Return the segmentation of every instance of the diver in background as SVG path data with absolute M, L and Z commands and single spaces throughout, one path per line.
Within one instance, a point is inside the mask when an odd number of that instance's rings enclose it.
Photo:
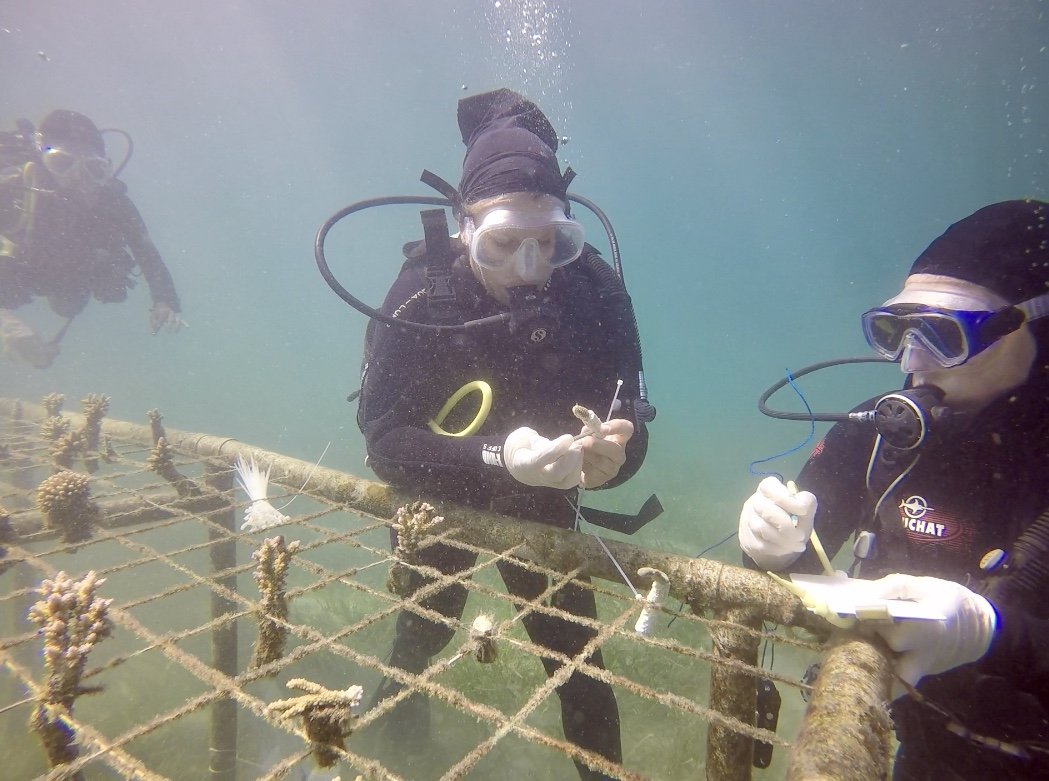
M 154 334 L 166 327 L 176 330 L 184 324 L 179 318 L 180 304 L 172 279 L 123 183 L 114 177 L 101 132 L 88 117 L 70 110 L 56 110 L 47 115 L 36 132 L 27 120 L 18 121 L 18 131 L 5 133 L 0 141 L 0 339 L 7 356 L 45 369 L 59 353 L 59 341 L 73 318 L 83 310 L 91 296 L 104 303 L 125 301 L 128 289 L 135 285 L 136 266 L 145 278 L 151 294 L 150 326 Z M 10 311 L 29 303 L 36 297 L 46 297 L 53 312 L 68 320 L 55 338 L 45 341 Z
M 423 241 L 405 246 L 406 260 L 381 309 L 388 315 L 430 323 L 463 323 L 510 311 L 513 325 L 456 333 L 410 330 L 371 321 L 367 334 L 358 422 L 366 440 L 369 464 L 379 477 L 394 485 L 503 514 L 571 528 L 579 484 L 588 489 L 617 486 L 638 471 L 647 450 L 647 430 L 638 415 L 640 354 L 630 298 L 609 266 L 583 238 L 582 226 L 568 215 L 567 185 L 555 155 L 559 139 L 546 117 L 531 101 L 503 88 L 459 101 L 458 122 L 467 148 L 460 187 L 452 194 L 461 233 L 452 241 L 450 284 L 455 304 L 442 306 L 423 292 L 429 284 Z M 558 689 L 565 735 L 572 743 L 615 762 L 622 762 L 618 707 L 611 686 L 577 671 Z M 402 611 L 389 664 L 418 675 L 455 634 L 453 627 Z M 491 387 L 492 408 L 477 430 L 466 436 L 451 436 L 428 425 L 449 398 L 466 384 L 480 379 Z M 588 625 L 530 610 L 521 620 L 535 644 L 575 658 L 597 634 Z M 391 725 L 401 739 L 426 740 L 429 730 L 428 700 L 416 693 L 390 713 Z M 497 565 L 510 594 L 533 601 L 548 588 L 548 577 L 506 559 Z M 422 551 L 421 562 L 450 575 L 473 566 L 477 554 L 439 543 Z M 593 591 L 574 582 L 562 586 L 550 599 L 557 609 L 590 619 L 597 615 Z M 581 428 L 571 409 L 577 403 L 605 414 L 620 379 L 625 381 L 614 417 L 601 425 L 602 438 L 574 436 Z M 420 602 L 423 606 L 454 619 L 462 616 L 468 591 L 455 584 Z M 376 694 L 375 703 L 400 691 L 401 683 L 385 678 Z M 577 760 L 577 770 L 583 779 L 605 778 Z M 562 666 L 555 658 L 542 658 L 551 676 Z M 413 591 L 431 581 L 412 571 Z M 595 667 L 604 667 L 599 649 L 586 660 Z M 462 421 L 443 423 L 445 430 L 459 431 Z
M 898 361 L 908 378 L 905 393 L 932 411 L 925 441 L 915 447 L 895 447 L 868 428 L 849 422 L 837 423 L 817 446 L 796 481 L 802 491 L 795 494 L 774 477 L 766 478 L 741 509 L 738 540 L 751 563 L 763 569 L 820 572 L 816 554 L 805 546 L 814 527 L 831 558 L 852 534 L 857 533 L 856 564 L 865 579 L 876 578 L 882 598 L 922 601 L 947 617 L 945 621 L 914 620 L 863 623 L 897 651 L 896 673 L 922 696 L 909 696 L 897 681 L 891 710 L 899 743 L 894 772 L 895 780 L 929 779 L 1049 778 L 1049 579 L 1049 316 L 1049 204 L 1026 199 L 989 205 L 953 225 L 917 258 L 900 293 L 862 317 L 867 341 L 883 357 Z

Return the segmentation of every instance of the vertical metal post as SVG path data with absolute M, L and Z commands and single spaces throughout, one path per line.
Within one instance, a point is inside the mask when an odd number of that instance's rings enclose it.
M 753 743 L 751 738 L 739 734 L 726 727 L 711 723 L 708 728 L 706 777 L 712 781 L 750 781 L 753 755 Z M 712 709 L 752 724 L 755 717 L 756 683 L 753 675 L 733 669 L 725 665 L 715 664 L 711 667 L 709 704 Z M 733 659 L 756 665 L 760 639 L 753 633 L 742 631 L 742 627 L 759 628 L 761 621 L 750 609 L 733 608 L 715 616 L 720 620 L 733 623 L 738 626 L 720 625 L 711 628 L 713 653 L 722 658 Z
M 211 711 L 210 752 L 209 768 L 211 781 L 236 781 L 237 711 L 235 702 L 230 696 L 214 701 Z M 231 677 L 237 676 L 237 625 L 231 621 L 212 629 L 212 665 L 218 671 Z M 209 528 L 210 554 L 213 573 L 231 570 L 236 566 L 236 542 L 218 531 Z M 205 461 L 205 483 L 216 491 L 227 492 L 233 488 L 232 472 L 227 465 Z M 233 611 L 234 604 L 213 591 L 211 598 L 211 616 L 216 618 Z M 231 531 L 235 531 L 236 517 L 235 510 L 231 507 L 209 515 L 210 519 Z M 231 590 L 237 590 L 235 574 L 215 578 L 216 582 Z

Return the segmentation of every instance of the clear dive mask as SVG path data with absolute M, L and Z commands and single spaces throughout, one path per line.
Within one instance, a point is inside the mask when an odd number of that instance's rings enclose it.
M 582 225 L 569 217 L 559 208 L 555 207 L 546 212 L 525 213 L 502 209 L 495 209 L 487 213 L 478 226 L 470 217 L 465 218 L 463 225 L 463 240 L 469 244 L 471 257 L 482 267 L 494 270 L 521 263 L 531 267 L 544 262 L 555 268 L 569 264 L 581 255 L 584 245 L 584 231 Z
M 46 146 L 41 153 L 43 166 L 63 184 L 77 183 L 99 185 L 109 179 L 112 173 L 112 163 L 108 157 L 90 153 L 78 153 L 55 146 Z

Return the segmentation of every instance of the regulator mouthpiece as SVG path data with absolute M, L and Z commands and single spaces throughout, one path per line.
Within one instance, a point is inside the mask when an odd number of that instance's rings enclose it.
M 906 389 L 888 394 L 879 399 L 875 406 L 873 421 L 876 429 L 883 440 L 893 447 L 902 450 L 912 450 L 924 443 L 937 422 L 946 420 L 951 414 L 950 409 L 942 405 L 945 393 L 934 385 Z

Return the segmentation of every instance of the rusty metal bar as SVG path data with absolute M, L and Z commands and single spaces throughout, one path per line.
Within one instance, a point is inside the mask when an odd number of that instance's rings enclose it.
M 791 779 L 806 780 L 828 777 L 882 779 L 888 756 L 886 700 L 890 662 L 875 648 L 863 640 L 835 645 L 828 654 L 817 689 L 831 693 L 814 697 L 803 728 L 804 743 L 793 754 Z M 802 627 L 826 637 L 827 624 L 805 609 L 798 598 L 760 572 L 705 559 L 696 559 L 607 539 L 603 542 L 627 573 L 654 566 L 669 575 L 672 596 L 687 603 L 697 614 L 714 614 L 738 626 L 716 626 L 711 630 L 716 654 L 754 666 L 760 639 L 747 628 L 758 629 L 762 619 L 782 625 Z M 178 452 L 207 460 L 208 487 L 217 493 L 180 501 L 179 508 L 204 513 L 221 513 L 224 519 L 234 514 L 224 493 L 231 488 L 229 467 L 238 455 L 251 455 L 271 468 L 271 479 L 294 490 L 308 482 L 306 493 L 368 516 L 390 519 L 398 508 L 423 496 L 396 491 L 392 487 L 274 453 L 225 437 L 167 429 L 167 441 Z M 515 550 L 515 554 L 561 572 L 580 570 L 591 576 L 619 583 L 621 577 L 599 541 L 592 536 L 442 502 L 438 510 L 454 521 L 457 539 L 495 551 Z M 708 736 L 707 776 L 718 781 L 745 781 L 751 775 L 752 740 L 712 724 Z M 712 665 L 710 707 L 753 724 L 755 685 L 753 675 L 727 665 Z M 151 427 L 107 419 L 102 422 L 102 431 L 116 440 L 153 446 Z M 43 419 L 42 407 L 0 398 L 0 416 Z M 149 499 L 119 499 L 125 517 L 146 520 L 149 513 L 171 511 L 149 506 Z M 20 533 L 39 522 L 34 513 L 20 512 L 17 519 Z M 75 425 L 82 425 L 82 415 L 66 413 Z M 832 774 L 820 775 L 822 767 L 835 768 Z M 837 692 L 859 690 L 843 699 Z M 216 570 L 233 565 L 216 561 Z M 850 775 L 833 775 L 848 768 Z
M 670 577 L 672 597 L 688 603 L 695 612 L 746 608 L 777 624 L 805 627 L 825 634 L 826 624 L 806 610 L 798 598 L 762 573 L 710 560 L 692 558 L 612 540 L 602 540 L 626 572 L 633 573 L 643 566 L 658 568 Z M 384 519 L 392 518 L 397 509 L 424 496 L 398 491 L 389 486 L 252 446 L 231 438 L 167 428 L 167 442 L 182 453 L 232 464 L 237 455 L 253 456 L 271 467 L 271 480 L 295 489 L 308 482 L 306 492 L 352 510 Z M 516 554 L 558 571 L 569 572 L 581 567 L 589 575 L 617 583 L 622 579 L 598 540 L 589 535 L 444 502 L 438 505 L 442 513 L 456 522 L 458 540 L 497 551 L 519 548 Z M 107 418 L 102 421 L 102 432 L 118 440 L 153 447 L 151 427 Z M 45 415 L 42 406 L 0 398 L 0 415 L 13 416 L 17 408 L 24 419 L 42 420 Z M 77 426 L 83 425 L 83 416 L 78 413 L 63 413 Z
M 822 781 L 826 779 L 845 781 L 870 781 L 889 778 L 891 722 L 887 707 L 892 677 L 892 667 L 887 648 L 883 644 L 851 634 L 836 634 L 822 660 L 822 666 L 807 709 L 802 730 L 792 751 L 787 777 L 789 781 Z

